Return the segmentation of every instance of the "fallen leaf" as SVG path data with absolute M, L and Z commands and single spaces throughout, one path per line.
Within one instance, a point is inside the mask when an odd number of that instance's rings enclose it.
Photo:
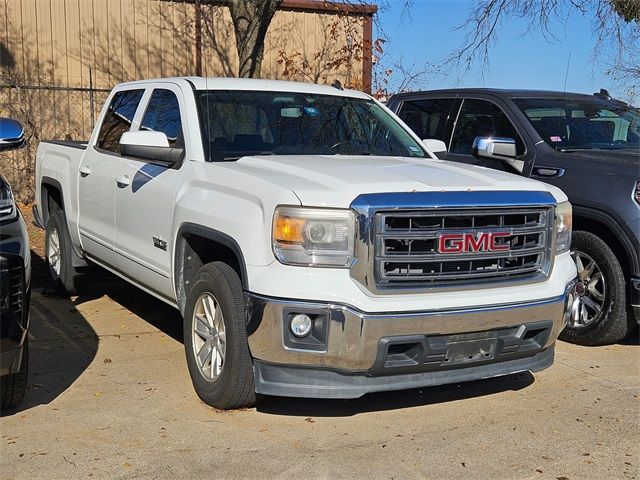
M 534 470 L 538 473 L 542 473 L 544 472 L 540 469 L 539 469 Z
M 305 421 L 309 423 L 315 423 L 315 422 L 311 417 L 307 417 L 306 419 L 305 417 Z
M 109 358 L 105 358 L 103 361 L 103 363 L 110 363 L 113 361 Z

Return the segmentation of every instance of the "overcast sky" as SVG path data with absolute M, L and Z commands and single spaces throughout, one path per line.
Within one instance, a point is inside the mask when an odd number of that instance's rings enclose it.
M 579 15 L 573 15 L 567 25 L 557 24 L 554 29 L 559 41 L 548 42 L 541 33 L 535 32 L 523 36 L 527 26 L 526 21 L 512 20 L 505 23 L 499 32 L 497 41 L 491 52 L 489 65 L 482 78 L 480 65 L 476 65 L 460 79 L 458 73 L 452 70 L 448 76 L 426 76 L 419 88 L 429 89 L 465 86 L 475 86 L 509 88 L 526 88 L 563 91 L 568 59 L 571 52 L 566 89 L 573 92 L 592 93 L 606 87 L 615 96 L 626 97 L 626 91 L 615 87 L 612 79 L 605 75 L 605 67 L 593 66 L 592 51 L 594 42 L 590 20 Z M 402 18 L 402 0 L 389 0 L 390 8 L 380 14 L 381 24 L 390 41 L 384 48 L 394 58 L 402 57 L 403 63 L 418 71 L 426 64 L 437 61 L 459 46 L 464 38 L 462 32 L 453 30 L 465 20 L 470 7 L 478 2 L 463 0 L 415 0 L 409 18 Z M 392 78 L 390 92 L 397 88 L 397 79 Z M 374 39 L 378 36 L 374 30 Z

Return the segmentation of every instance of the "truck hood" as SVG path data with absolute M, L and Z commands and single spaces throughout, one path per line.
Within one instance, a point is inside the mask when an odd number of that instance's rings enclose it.
M 566 200 L 566 196 L 556 187 L 515 175 L 486 168 L 424 158 L 329 155 L 289 155 L 285 156 L 266 156 L 244 157 L 233 163 L 220 164 L 225 167 L 256 176 L 294 192 L 304 206 L 348 207 L 358 195 L 368 193 L 408 192 L 415 191 L 486 191 L 490 190 L 513 191 L 549 191 L 559 202 Z

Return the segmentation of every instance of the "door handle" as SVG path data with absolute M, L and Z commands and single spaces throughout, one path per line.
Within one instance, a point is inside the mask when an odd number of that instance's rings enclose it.
M 92 171 L 88 166 L 84 165 L 83 165 L 79 167 L 79 172 L 82 177 L 85 177 L 89 175 Z
M 130 178 L 126 175 L 122 175 L 116 179 L 117 186 L 121 188 L 124 188 L 128 186 L 131 182 Z
M 560 177 L 565 174 L 565 170 L 561 168 L 545 166 L 533 167 L 532 176 L 543 178 L 553 178 Z

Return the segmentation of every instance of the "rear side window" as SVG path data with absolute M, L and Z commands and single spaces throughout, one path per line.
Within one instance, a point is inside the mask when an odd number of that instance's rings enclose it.
M 174 92 L 164 89 L 155 89 L 152 94 L 146 111 L 144 115 L 140 129 L 161 132 L 166 135 L 170 146 L 183 146 L 182 124 L 181 119 L 178 100 Z
M 524 142 L 507 116 L 499 107 L 491 102 L 483 100 L 465 99 L 460 112 L 453 137 L 450 152 L 471 155 L 473 142 L 476 137 L 504 137 L 514 139 L 516 143 L 516 152 L 518 156 L 524 154 L 525 150 Z
M 98 135 L 97 146 L 101 149 L 120 154 L 119 140 L 123 133 L 129 131 L 136 111 L 145 90 L 141 89 L 135 90 L 122 91 L 115 94 L 109 106 L 105 116 Z
M 436 139 L 444 141 L 448 146 L 451 136 L 453 126 L 459 107 L 461 101 L 456 99 L 423 99 L 403 102 L 398 115 L 421 139 Z

